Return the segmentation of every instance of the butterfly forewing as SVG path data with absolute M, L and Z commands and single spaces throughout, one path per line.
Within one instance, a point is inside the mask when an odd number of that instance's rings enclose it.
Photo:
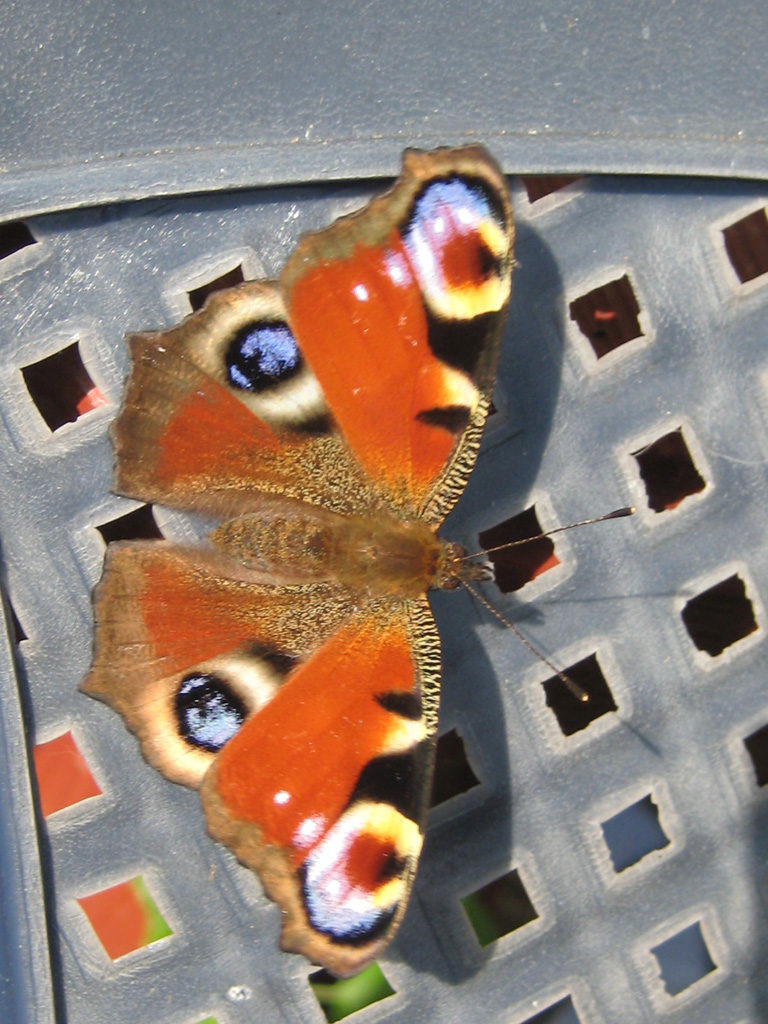
M 503 177 L 484 151 L 477 149 L 406 154 L 404 174 L 390 193 L 373 201 L 367 209 L 301 241 L 281 276 L 288 317 L 344 437 L 372 482 L 392 495 L 400 507 L 439 523 L 468 475 L 487 411 L 510 289 L 512 232 L 511 208 Z M 454 466 L 460 472 L 458 481 L 445 479 Z

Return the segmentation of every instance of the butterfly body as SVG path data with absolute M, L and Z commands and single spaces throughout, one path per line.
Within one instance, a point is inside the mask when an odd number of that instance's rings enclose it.
M 250 514 L 225 523 L 210 534 L 210 540 L 219 550 L 251 569 L 297 583 L 324 580 L 335 580 L 354 590 L 374 596 L 417 597 L 434 588 L 454 589 L 461 579 L 478 579 L 478 567 L 463 561 L 463 551 L 456 545 L 441 540 L 429 525 L 418 519 L 397 519 L 383 515 L 375 517 L 344 516 L 305 505 L 286 514 Z
M 425 594 L 479 576 L 461 549 L 436 535 L 471 471 L 489 404 L 510 287 L 512 223 L 506 182 L 484 149 L 474 148 L 405 154 L 403 176 L 363 210 L 301 240 L 277 282 L 252 282 L 211 296 L 203 309 L 174 329 L 131 337 L 132 370 L 114 432 L 117 492 L 222 519 L 201 547 L 181 547 L 163 541 L 112 544 L 94 600 L 96 627 L 94 661 L 82 689 L 114 706 L 137 735 L 146 759 L 172 780 L 199 789 L 209 830 L 255 872 L 283 912 L 281 943 L 342 976 L 357 972 L 387 945 L 403 916 L 422 843 L 434 761 L 440 665 L 439 639 Z

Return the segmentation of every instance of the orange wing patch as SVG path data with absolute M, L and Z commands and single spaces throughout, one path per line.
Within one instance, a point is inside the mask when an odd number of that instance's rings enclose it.
M 378 694 L 413 691 L 418 676 L 405 626 L 393 623 L 383 629 L 375 617 L 362 624 L 350 623 L 333 636 L 308 662 L 294 672 L 275 698 L 234 737 L 217 758 L 216 790 L 231 817 L 259 826 L 264 842 L 288 849 L 295 866 L 300 865 L 340 816 L 364 767 L 377 755 L 407 750 L 425 736 L 422 719 L 407 720 L 386 710 L 377 699 Z
M 294 655 L 307 655 L 350 614 L 349 594 L 336 584 L 321 584 L 278 588 L 250 581 L 247 575 L 237 578 L 237 565 L 212 554 L 159 542 L 128 542 L 110 547 L 105 573 L 95 595 L 97 642 L 91 671 L 82 688 L 117 705 L 129 705 L 140 687 L 247 644 L 261 644 Z
M 221 386 L 213 382 L 206 382 L 206 391 L 192 391 L 179 406 L 158 439 L 159 447 L 156 474 L 160 487 L 170 487 L 177 481 L 212 481 L 220 474 L 222 463 L 232 467 L 250 463 L 249 470 L 258 470 L 259 457 L 274 456 L 280 449 L 280 442 L 275 433 Z M 262 466 L 262 473 L 268 476 L 268 466 Z M 218 434 L 219 444 L 211 444 Z M 221 428 L 226 424 L 226 434 Z
M 473 412 L 479 395 L 470 379 L 435 357 L 429 346 L 427 317 L 413 271 L 398 233 L 393 230 L 382 248 L 355 247 L 349 259 L 314 267 L 293 285 L 290 300 L 290 321 L 341 431 L 367 473 L 394 494 L 405 492 L 414 506 L 448 459 L 457 441 L 453 433 L 418 419 L 419 414 L 437 408 L 461 406 Z
M 114 437 L 117 453 L 115 487 L 123 495 L 228 518 L 240 512 L 253 511 L 264 496 L 302 500 L 347 512 L 370 508 L 371 502 L 358 467 L 353 463 L 337 433 L 311 434 L 284 424 L 269 423 L 258 416 L 238 394 L 199 366 L 188 349 L 199 340 L 199 329 L 194 317 L 167 334 L 141 334 L 130 338 L 133 363 L 120 416 L 114 426 Z M 220 344 L 213 319 L 211 343 Z

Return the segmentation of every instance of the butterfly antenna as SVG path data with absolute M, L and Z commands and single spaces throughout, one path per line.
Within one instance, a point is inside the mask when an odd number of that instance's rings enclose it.
M 500 613 L 487 599 L 466 580 L 461 580 L 462 584 L 478 602 L 507 628 L 511 630 L 522 644 L 536 657 L 540 660 L 563 682 L 574 697 L 584 704 L 589 701 L 589 694 L 577 683 L 556 667 L 538 648 L 533 645 L 517 626 Z
M 512 631 L 519 640 L 531 653 L 545 664 L 564 684 L 575 698 L 583 703 L 589 702 L 589 694 L 577 683 L 559 669 L 539 650 L 527 638 L 514 624 L 504 616 L 478 591 L 465 580 L 460 581 L 481 605 L 506 627 Z M 563 526 L 525 538 L 506 543 L 463 556 L 461 560 L 468 560 L 501 550 L 521 545 L 562 532 L 579 527 L 633 515 L 637 509 L 633 507 L 624 507 L 602 515 Z
M 566 525 L 528 537 L 504 543 L 500 545 L 464 555 L 462 561 L 484 556 L 490 553 L 529 543 L 565 531 L 592 524 L 634 515 L 636 511 L 636 507 L 624 507 L 602 515 Z

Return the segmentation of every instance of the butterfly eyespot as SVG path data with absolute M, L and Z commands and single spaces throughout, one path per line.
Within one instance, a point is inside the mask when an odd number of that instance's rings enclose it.
M 141 738 L 145 756 L 160 770 L 175 782 L 197 789 L 221 750 L 248 719 L 268 703 L 276 694 L 293 665 L 292 661 L 278 652 L 252 644 L 246 644 L 241 648 L 203 661 L 182 671 L 146 684 L 131 716 L 131 724 Z
M 355 945 L 370 942 L 389 928 L 402 903 L 409 873 L 409 860 L 419 851 L 421 840 L 417 826 L 387 804 L 358 803 L 350 808 L 310 853 L 299 872 L 307 915 L 315 928 L 336 942 Z
M 213 753 L 218 752 L 239 730 L 248 714 L 245 704 L 222 680 L 209 673 L 187 675 L 182 680 L 175 696 L 175 707 L 179 731 L 183 739 L 191 745 Z
M 507 232 L 502 214 L 492 193 L 479 181 L 454 176 L 428 184 L 416 199 L 403 239 L 408 258 L 414 269 L 429 307 L 436 316 L 447 319 L 462 321 L 500 309 L 509 294 L 505 268 L 509 250 Z
M 364 837 L 345 852 L 344 870 L 323 878 L 321 886 L 313 885 L 318 880 L 312 866 L 304 876 L 304 894 L 309 916 L 317 928 L 338 942 L 357 944 L 371 941 L 385 932 L 390 926 L 403 895 L 403 876 L 407 869 L 407 863 L 396 855 L 393 849 Z
M 225 358 L 228 382 L 241 390 L 260 393 L 297 375 L 303 366 L 298 346 L 288 326 L 279 322 L 249 323 L 238 330 L 227 347 Z

